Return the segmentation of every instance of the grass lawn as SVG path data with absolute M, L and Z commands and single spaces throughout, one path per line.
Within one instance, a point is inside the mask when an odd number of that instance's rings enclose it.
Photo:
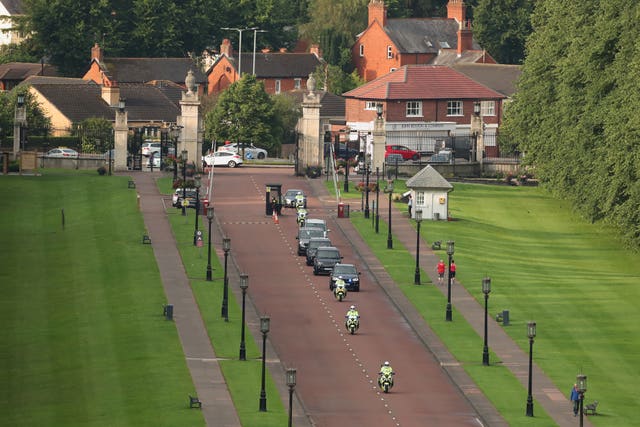
M 136 204 L 136 192 L 127 188 L 127 177 L 100 176 L 94 171 L 44 170 L 41 177 L 0 176 L 0 197 L 3 201 L 0 211 L 0 285 L 2 292 L 0 303 L 0 380 L 4 397 L 0 400 L 1 426 L 152 426 L 205 425 L 200 411 L 188 410 L 188 397 L 194 390 L 174 323 L 165 321 L 160 308 L 166 300 L 151 247 L 140 243 L 144 225 Z
M 510 309 L 511 325 L 504 329 L 528 353 L 526 321 L 537 321 L 537 335 L 534 347 L 534 360 L 567 396 L 578 372 L 586 374 L 589 380 L 585 401 L 599 400 L 599 416 L 589 418 L 596 426 L 637 426 L 635 410 L 640 404 L 635 387 L 640 379 L 636 356 L 640 350 L 640 315 L 637 307 L 640 302 L 640 257 L 637 252 L 624 249 L 610 231 L 597 225 L 587 223 L 575 216 L 567 205 L 552 198 L 539 188 L 456 184 L 450 199 L 450 213 L 455 221 L 423 222 L 422 235 L 428 242 L 456 240 L 457 277 L 482 304 L 481 281 L 486 274 L 492 278 L 492 291 L 489 302 L 491 314 L 495 314 L 503 309 Z M 537 404 L 535 423 L 524 416 L 526 391 L 491 354 L 492 367 L 479 366 L 483 339 L 473 332 L 454 311 L 454 323 L 443 322 L 446 298 L 430 286 L 412 287 L 414 260 L 395 241 L 392 253 L 386 250 L 386 235 L 372 233 L 371 220 L 364 220 L 358 212 L 351 218 L 408 297 L 419 307 L 424 317 L 488 396 L 512 425 L 547 425 L 541 407 Z M 401 192 L 402 183 L 397 183 L 396 191 Z M 423 307 L 439 307 L 434 312 Z

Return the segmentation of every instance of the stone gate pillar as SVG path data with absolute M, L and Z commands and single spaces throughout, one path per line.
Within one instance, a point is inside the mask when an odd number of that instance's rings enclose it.
M 178 124 L 183 126 L 176 156 L 183 150 L 188 151 L 188 161 L 195 163 L 197 170 L 202 170 L 202 164 L 201 160 L 202 150 L 202 120 L 199 112 L 199 108 L 201 104 L 195 85 L 195 78 L 192 70 L 189 70 L 185 81 L 187 87 L 187 91 L 182 93 L 182 98 L 179 102 L 181 107 L 181 116 L 177 119 Z
M 324 141 L 322 133 L 320 118 L 320 112 L 321 106 L 320 99 L 320 94 L 315 91 L 315 79 L 311 74 L 307 82 L 308 93 L 305 94 L 302 104 L 303 114 L 299 126 L 299 143 L 297 161 L 297 169 L 301 174 L 308 166 L 324 166 Z

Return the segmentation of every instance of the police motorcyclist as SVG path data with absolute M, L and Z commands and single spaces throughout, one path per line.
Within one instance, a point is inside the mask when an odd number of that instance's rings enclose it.
M 303 226 L 307 216 L 307 210 L 303 208 L 298 208 L 297 211 L 297 220 L 298 224 L 302 227 Z
M 359 314 L 355 306 L 351 305 L 345 316 L 346 320 L 345 322 L 345 326 L 347 326 L 348 320 L 354 318 L 358 324 L 359 322 Z
M 304 194 L 303 196 L 302 192 L 298 192 L 295 196 L 295 206 L 298 208 L 303 208 L 305 207 L 304 198 Z
M 392 376 L 395 374 L 393 370 L 393 369 L 388 361 L 385 361 L 381 366 L 379 374 L 383 376 Z
M 337 295 L 340 289 L 346 296 L 346 284 L 344 280 L 342 279 L 337 279 L 335 284 L 334 291 L 334 296 L 338 296 Z

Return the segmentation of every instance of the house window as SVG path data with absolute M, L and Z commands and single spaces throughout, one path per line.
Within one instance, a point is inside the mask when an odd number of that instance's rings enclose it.
M 422 102 L 420 101 L 408 101 L 406 104 L 406 116 L 409 117 L 421 117 L 422 115 Z
M 481 104 L 481 115 L 484 116 L 495 116 L 495 101 L 481 101 L 480 106 Z
M 275 93 L 278 94 L 280 93 L 281 89 L 281 80 L 275 80 Z
M 359 55 L 360 57 L 364 57 L 364 45 L 361 44 L 359 47 Z
M 421 191 L 417 191 L 416 194 L 415 206 L 424 206 L 425 204 L 425 193 Z
M 369 110 L 376 111 L 376 106 L 377 102 L 375 101 L 366 101 L 365 104 L 365 110 Z
M 387 57 L 388 59 L 392 59 L 393 57 L 393 53 L 392 46 L 387 46 Z
M 390 72 L 393 72 L 397 70 L 397 68 L 393 67 L 391 69 L 390 67 Z
M 300 89 L 301 87 L 301 78 L 295 78 L 294 81 L 294 89 Z
M 447 116 L 462 116 L 463 114 L 463 102 L 461 101 L 448 101 L 447 104 Z

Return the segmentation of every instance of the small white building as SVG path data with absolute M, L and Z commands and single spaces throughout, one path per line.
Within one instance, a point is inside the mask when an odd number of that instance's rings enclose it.
M 413 200 L 413 205 L 410 216 L 414 219 L 416 210 L 422 210 L 422 219 L 441 220 L 448 220 L 448 193 L 453 190 L 453 186 L 445 179 L 430 165 L 428 165 L 407 181 L 406 186 L 411 192 L 411 196 Z

